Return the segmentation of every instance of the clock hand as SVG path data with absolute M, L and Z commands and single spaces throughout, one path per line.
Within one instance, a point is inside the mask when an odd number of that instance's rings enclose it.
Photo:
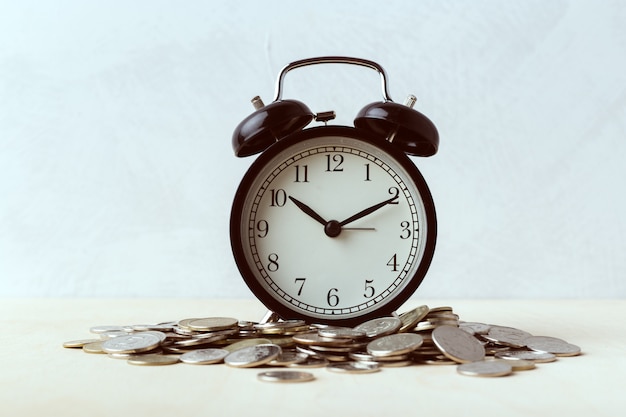
M 289 195 L 289 199 L 299 208 L 306 214 L 321 224 L 325 226 L 328 222 L 312 209 L 312 208 L 293 197 Z
M 363 210 L 339 223 L 340 226 L 343 226 L 368 215 L 376 211 L 385 206 L 394 202 L 398 198 L 397 194 L 396 196 L 370 207 Z

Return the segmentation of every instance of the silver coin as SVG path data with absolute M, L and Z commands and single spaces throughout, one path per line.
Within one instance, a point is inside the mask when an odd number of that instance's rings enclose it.
M 375 357 L 372 355 L 368 353 L 360 352 L 351 352 L 350 354 L 349 352 L 349 357 L 353 360 L 357 361 L 361 361 L 368 362 L 375 361 Z
M 484 337 L 488 340 L 500 344 L 517 348 L 525 347 L 525 339 L 533 335 L 525 331 L 510 327 L 492 325 L 489 331 Z
M 111 325 L 100 325 L 98 326 L 94 326 L 90 328 L 90 332 L 93 333 L 98 334 L 111 331 L 124 331 L 124 327 L 123 326 Z
M 288 366 L 293 364 L 305 362 L 309 355 L 300 352 L 294 351 L 282 351 L 282 353 L 275 359 L 268 364 L 271 366 Z
M 399 317 L 402 323 L 402 325 L 398 332 L 406 332 L 412 330 L 427 315 L 429 311 L 429 306 L 423 305 L 401 314 L 400 313 Z
M 298 334 L 293 336 L 293 340 L 295 343 L 310 346 L 310 345 L 323 346 L 339 347 L 340 346 L 348 346 L 353 344 L 353 341 L 351 339 L 339 338 L 341 339 L 326 338 L 319 335 L 317 331 L 312 332 L 307 332 Z
M 421 322 L 415 327 L 414 331 L 417 332 L 428 332 L 435 329 L 438 326 L 428 323 L 430 322 Z
M 177 323 L 175 322 L 166 322 L 168 323 L 150 324 L 137 324 L 131 326 L 132 330 L 137 331 L 172 331 Z
M 353 352 L 361 348 L 363 346 L 360 344 L 356 344 L 352 345 L 344 346 L 339 346 L 319 345 L 321 346 L 313 345 L 309 345 L 308 347 L 313 350 L 321 352 L 342 353 L 346 353 Z
M 115 337 L 124 336 L 128 335 L 129 333 L 125 331 L 104 331 L 106 332 L 99 333 L 101 339 L 105 340 L 107 339 L 111 339 Z
M 533 361 L 537 363 L 546 363 L 556 361 L 556 357 L 553 353 L 531 351 L 519 350 L 508 350 L 510 351 L 499 352 L 495 354 L 496 359 L 497 358 L 508 360 L 528 360 Z
M 156 335 L 151 332 L 140 332 L 142 333 L 131 334 L 126 336 L 122 336 L 106 340 L 102 345 L 102 350 L 107 353 L 134 353 L 145 352 L 156 348 L 161 344 L 161 339 Z
M 259 366 L 270 362 L 278 357 L 282 350 L 278 345 L 270 344 L 262 344 L 243 348 L 230 353 L 225 357 L 224 362 L 228 365 L 234 367 L 243 368 Z
M 490 377 L 506 376 L 512 373 L 512 366 L 503 361 L 502 362 L 496 361 L 478 361 L 462 364 L 457 366 L 457 372 L 460 374 L 469 376 Z
M 491 325 L 483 323 L 475 322 L 460 322 L 459 327 L 464 330 L 469 332 L 471 334 L 478 334 L 483 335 L 488 333 L 491 327 Z
M 512 349 L 514 349 L 508 346 L 496 345 L 488 344 L 486 345 L 485 346 L 485 350 L 487 355 L 495 355 L 496 353 L 508 351 Z
M 101 342 L 101 339 L 81 339 L 79 340 L 75 340 L 64 342 L 63 345 L 64 348 L 81 348 L 86 345 L 90 343 L 99 342 Z
M 302 332 L 311 330 L 309 326 L 305 322 L 301 320 L 290 320 L 286 321 L 256 324 L 254 326 L 255 331 L 263 335 L 291 335 Z
M 371 338 L 384 336 L 395 333 L 400 329 L 402 325 L 402 321 L 398 318 L 394 317 L 385 317 L 381 318 L 377 318 L 366 322 L 359 325 L 354 328 L 355 330 L 364 332 L 366 336 Z
M 304 362 L 289 364 L 288 367 L 293 368 L 318 368 L 325 367 L 329 364 L 329 360 L 327 358 L 321 357 L 308 356 Z
M 336 339 L 359 339 L 365 337 L 366 333 L 362 331 L 347 327 L 329 327 L 327 328 L 319 329 L 318 334 L 322 337 Z
M 175 328 L 189 329 L 189 327 L 188 326 L 191 321 L 198 320 L 198 318 L 188 318 L 180 320 L 176 323 L 176 324 Z
M 440 326 L 433 330 L 432 337 L 435 344 L 445 356 L 459 363 L 473 362 L 483 360 L 485 356 L 485 350 L 481 343 L 476 338 L 457 327 L 444 325 Z
M 122 359 L 127 360 L 136 354 L 130 353 L 108 353 L 107 356 L 112 359 Z
M 402 361 L 375 361 L 376 365 L 377 364 L 381 367 L 403 367 L 412 366 L 416 363 L 412 360 L 404 360 Z
M 187 339 L 177 340 L 172 344 L 176 347 L 188 347 L 197 346 L 208 345 L 215 342 L 224 340 L 228 337 L 226 335 L 218 334 L 216 335 L 212 335 L 209 337 L 192 337 Z
M 434 307 L 429 309 L 429 314 L 434 313 L 448 312 L 452 312 L 453 310 L 454 309 L 450 306 L 441 306 L 437 307 Z
M 423 362 L 428 365 L 455 365 L 458 363 L 448 358 L 444 355 L 437 355 L 427 359 L 423 359 Z
M 329 364 L 326 368 L 330 371 L 341 373 L 371 373 L 375 372 L 380 371 L 379 365 L 373 363 L 355 362 L 341 362 Z
M 306 382 L 311 381 L 315 379 L 315 377 L 312 373 L 299 371 L 268 371 L 257 374 L 258 380 L 269 382 Z
M 296 349 L 298 352 L 306 354 L 312 357 L 323 358 L 331 362 L 344 362 L 349 361 L 349 357 L 347 353 L 343 354 L 338 353 L 322 352 L 309 349 L 302 348 L 299 346 L 297 346 Z
M 399 333 L 378 338 L 374 340 L 367 345 L 367 352 L 376 357 L 388 356 L 405 354 L 415 350 L 421 346 L 423 342 L 423 338 L 419 335 L 414 333 Z
M 581 353 L 581 348 L 558 338 L 543 336 L 533 336 L 525 339 L 526 347 L 534 351 L 551 353 L 557 356 L 575 356 Z
M 452 312 L 438 312 L 436 313 L 428 313 L 425 317 L 425 319 L 433 321 L 442 320 L 452 320 L 458 322 L 459 320 L 459 315 Z
M 376 362 L 380 363 L 384 362 L 388 362 L 405 361 L 411 359 L 411 355 L 407 353 L 408 354 L 404 354 L 385 356 L 375 356 L 367 353 L 359 352 L 352 352 L 348 355 L 351 360 L 366 362 Z
M 161 342 L 165 341 L 167 337 L 168 336 L 164 333 L 160 331 L 148 330 L 150 331 L 145 331 L 140 333 L 147 334 L 152 334 L 159 338 Z M 133 333 L 136 334 L 138 333 Z
M 246 339 L 235 342 L 222 348 L 230 352 L 233 352 L 240 349 L 251 346 L 265 344 L 272 344 L 272 341 L 266 338 L 252 338 L 250 339 Z
M 287 320 L 283 321 L 273 322 L 259 323 L 253 324 L 253 328 L 260 330 L 275 329 L 287 329 L 295 327 L 299 327 L 306 326 L 306 322 L 302 320 Z
M 418 323 L 416 327 L 417 329 L 422 330 L 428 327 L 433 328 L 444 325 L 455 326 L 453 327 L 458 327 L 458 321 L 454 320 L 444 320 L 428 319 Z
M 145 355 L 132 355 L 126 362 L 132 365 L 147 366 L 157 366 L 170 365 L 175 364 L 179 362 L 179 358 L 176 356 L 172 356 L 157 354 L 147 354 Z
M 233 328 L 238 326 L 238 320 L 234 318 L 226 317 L 210 317 L 206 318 L 202 318 L 191 320 L 186 323 L 186 327 L 192 330 L 199 331 L 215 331 L 228 329 Z
M 486 361 L 504 361 L 509 364 L 514 372 L 534 369 L 536 368 L 536 364 L 534 361 L 518 359 L 514 360 L 507 360 L 499 358 L 487 358 Z
M 219 363 L 223 361 L 224 359 L 230 352 L 224 349 L 212 348 L 207 349 L 200 349 L 192 351 L 185 353 L 180 356 L 180 361 L 187 364 L 202 365 Z

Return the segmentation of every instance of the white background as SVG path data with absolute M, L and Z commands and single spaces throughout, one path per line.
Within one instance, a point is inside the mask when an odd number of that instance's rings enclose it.
M 414 158 L 433 192 L 439 220 L 438 246 L 431 269 L 415 297 L 485 298 L 605 298 L 626 296 L 626 197 L 623 185 L 626 171 L 626 3 L 619 1 L 335 1 L 294 2 L 280 1 L 0 1 L 0 296 L 118 296 L 252 297 L 232 260 L 228 230 L 230 206 L 236 187 L 253 158 L 236 159 L 231 148 L 232 131 L 253 109 L 248 100 L 259 93 L 268 104 L 273 98 L 275 78 L 283 65 L 298 59 L 327 55 L 355 56 L 376 61 L 388 71 L 392 99 L 401 103 L 410 92 L 418 96 L 416 108 L 434 121 L 442 138 L 439 153 L 431 158 Z M 363 67 L 328 65 L 299 69 L 286 76 L 284 97 L 302 100 L 314 111 L 336 110 L 338 124 L 350 124 L 361 106 L 381 98 L 378 74 Z

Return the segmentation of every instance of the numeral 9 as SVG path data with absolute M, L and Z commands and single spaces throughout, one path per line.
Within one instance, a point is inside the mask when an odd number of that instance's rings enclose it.
M 265 220 L 259 220 L 256 225 L 256 228 L 258 232 L 257 237 L 261 238 L 265 238 L 267 236 L 269 229 L 269 225 L 267 221 Z

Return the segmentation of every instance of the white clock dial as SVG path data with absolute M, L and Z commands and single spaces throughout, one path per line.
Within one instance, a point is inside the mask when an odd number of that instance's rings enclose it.
M 354 138 L 332 135 L 295 142 L 264 162 L 243 192 L 238 233 L 243 257 L 247 264 L 246 270 L 254 284 L 287 310 L 313 318 L 333 320 L 361 317 L 388 304 L 402 293 L 405 299 L 408 286 L 411 294 L 419 283 L 411 282 L 420 267 L 427 246 L 428 224 L 423 192 L 402 164 L 379 146 Z

